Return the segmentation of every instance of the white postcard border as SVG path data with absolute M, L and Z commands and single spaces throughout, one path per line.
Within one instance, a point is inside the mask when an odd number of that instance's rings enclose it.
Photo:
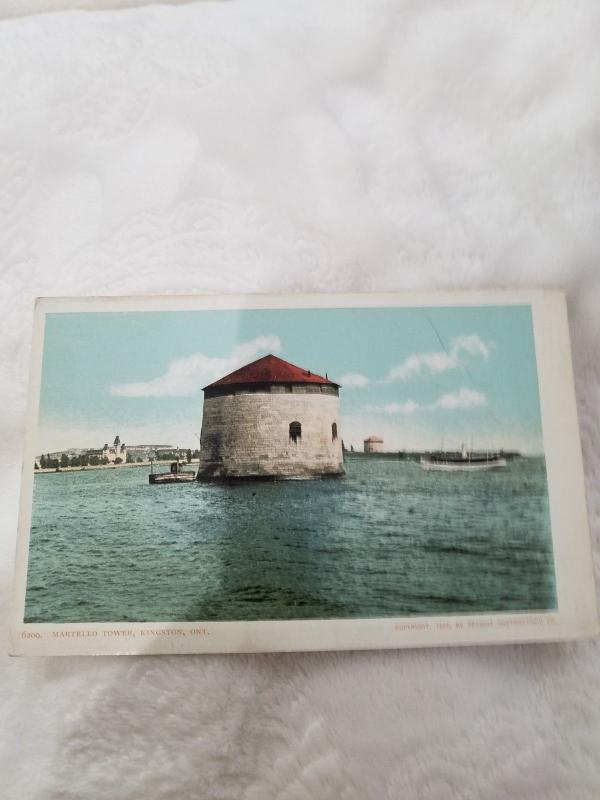
M 37 300 L 35 312 L 13 596 L 10 630 L 10 646 L 12 655 L 65 655 L 258 652 L 398 648 L 407 647 L 567 640 L 597 636 L 599 629 L 580 444 L 565 298 L 558 290 L 499 290 L 372 294 L 155 296 L 87 298 L 44 298 Z M 555 566 L 558 609 L 553 611 L 360 619 L 206 622 L 182 622 L 37 624 L 23 623 L 34 473 L 31 468 L 36 447 L 45 313 L 96 311 L 163 311 L 227 309 L 474 306 L 482 305 L 530 305 L 532 311 Z

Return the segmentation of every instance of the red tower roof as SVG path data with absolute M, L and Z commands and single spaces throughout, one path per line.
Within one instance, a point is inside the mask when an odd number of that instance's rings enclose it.
M 273 355 L 269 354 L 236 370 L 203 388 L 203 390 L 213 387 L 227 385 L 242 385 L 260 383 L 309 383 L 334 386 L 339 388 L 339 384 L 319 375 L 303 369 Z

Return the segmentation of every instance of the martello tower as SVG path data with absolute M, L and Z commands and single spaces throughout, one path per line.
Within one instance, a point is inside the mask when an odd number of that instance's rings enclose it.
M 208 481 L 247 478 L 291 479 L 344 475 L 339 418 L 339 384 L 271 355 L 267 355 L 241 368 L 205 387 L 198 480 Z

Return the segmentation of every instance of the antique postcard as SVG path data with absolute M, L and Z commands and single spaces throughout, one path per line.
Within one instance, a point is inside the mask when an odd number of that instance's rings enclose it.
M 234 652 L 376 648 L 574 639 L 597 635 L 598 624 L 565 301 L 557 291 L 495 291 L 415 294 L 40 299 L 36 307 L 11 628 L 12 654 L 112 654 Z

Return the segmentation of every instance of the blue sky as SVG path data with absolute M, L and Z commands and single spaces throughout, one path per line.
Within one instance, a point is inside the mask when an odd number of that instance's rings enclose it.
M 530 306 L 437 308 L 295 309 L 277 310 L 86 313 L 49 314 L 46 318 L 38 451 L 51 451 L 69 447 L 99 447 L 118 433 L 127 444 L 162 443 L 195 448 L 202 417 L 202 387 L 230 371 L 269 352 L 341 383 L 341 434 L 347 446 L 362 447 L 362 440 L 373 433 L 383 437 L 386 449 L 457 446 L 463 441 L 478 448 L 516 447 L 528 452 L 542 452 L 538 389 Z

